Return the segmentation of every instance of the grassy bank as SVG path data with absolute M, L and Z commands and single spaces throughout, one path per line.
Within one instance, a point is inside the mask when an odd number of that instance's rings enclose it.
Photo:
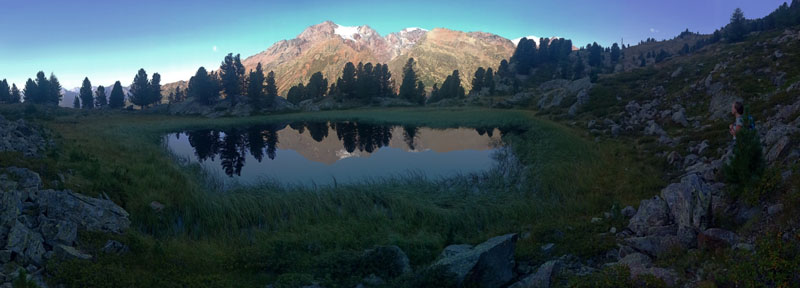
M 539 247 L 546 243 L 556 243 L 556 252 L 590 256 L 613 245 L 612 239 L 596 235 L 614 225 L 619 229 L 623 221 L 617 217 L 592 225 L 589 219 L 613 207 L 638 203 L 639 199 L 649 197 L 663 185 L 656 167 L 646 159 L 638 159 L 623 142 L 594 143 L 566 127 L 533 117 L 530 111 L 471 108 L 443 109 L 410 108 L 398 109 L 328 111 L 230 119 L 209 119 L 121 113 L 59 112 L 40 121 L 57 135 L 57 147 L 41 160 L 22 159 L 10 154 L 0 155 L 5 163 L 27 166 L 41 172 L 46 183 L 59 178 L 58 172 L 70 171 L 62 187 L 95 196 L 105 194 L 132 213 L 133 231 L 117 239 L 131 246 L 131 252 L 121 256 L 98 254 L 94 261 L 53 264 L 48 267 L 59 280 L 73 286 L 150 286 L 179 287 L 262 286 L 266 283 L 301 283 L 313 278 L 332 287 L 353 286 L 364 276 L 348 258 L 373 245 L 399 245 L 408 255 L 415 269 L 431 262 L 446 244 L 476 243 L 499 234 L 511 232 L 531 233 L 519 242 L 517 259 L 535 262 L 544 257 Z M 164 133 L 196 128 L 213 128 L 271 122 L 354 120 L 379 124 L 402 124 L 443 128 L 456 126 L 477 127 L 508 126 L 524 127 L 524 132 L 502 137 L 526 167 L 525 177 L 512 177 L 492 172 L 477 177 L 465 176 L 444 180 L 415 177 L 316 189 L 265 186 L 221 192 L 208 189 L 198 166 L 183 167 L 173 162 L 160 142 Z M 83 249 L 93 253 L 106 241 L 105 235 L 81 235 Z M 157 213 L 148 207 L 153 200 L 164 204 L 167 208 Z

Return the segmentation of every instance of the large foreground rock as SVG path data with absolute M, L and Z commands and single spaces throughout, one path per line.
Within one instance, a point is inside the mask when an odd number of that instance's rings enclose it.
M 536 273 L 530 275 L 525 277 L 521 280 L 508 287 L 510 288 L 546 288 L 551 286 L 552 279 L 561 267 L 562 263 L 558 260 L 552 260 L 543 264 L 537 269 Z
M 511 281 L 514 277 L 513 273 L 514 261 L 513 255 L 517 238 L 517 234 L 508 234 L 492 238 L 470 249 L 461 249 L 465 246 L 459 246 L 459 249 L 446 249 L 451 255 L 445 255 L 432 266 L 437 267 L 443 267 L 450 272 L 456 275 L 457 281 L 460 286 L 479 287 L 501 287 Z M 457 253 L 451 253 L 455 251 L 461 251 Z
M 20 152 L 26 157 L 32 157 L 37 156 L 43 152 L 49 143 L 44 136 L 44 131 L 27 123 L 26 120 L 8 121 L 0 114 L 0 151 Z
M 130 222 L 128 218 L 129 214 L 125 210 L 108 200 L 89 197 L 74 193 L 68 190 L 63 191 L 47 190 L 39 191 L 39 203 L 41 213 L 47 217 L 75 223 L 81 228 L 90 231 L 95 231 L 121 233 L 129 228 Z
M 711 188 L 698 174 L 691 174 L 682 178 L 680 182 L 671 184 L 661 191 L 661 196 L 666 202 L 675 223 L 680 227 L 689 227 L 701 230 L 707 229 L 711 219 L 711 199 L 712 197 Z
M 667 206 L 667 202 L 658 196 L 655 196 L 650 199 L 642 200 L 638 209 L 631 219 L 628 226 L 636 235 L 643 236 L 648 234 L 648 230 L 653 227 L 658 227 L 667 225 L 669 221 L 669 207 Z

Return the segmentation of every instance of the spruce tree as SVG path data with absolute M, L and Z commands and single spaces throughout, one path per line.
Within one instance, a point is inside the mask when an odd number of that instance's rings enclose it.
M 95 94 L 95 106 L 98 108 L 104 108 L 108 103 L 104 86 L 101 85 L 96 89 Z
M 39 71 L 36 76 L 36 85 L 37 89 L 31 93 L 31 103 L 39 104 L 43 104 L 47 103 L 47 98 L 50 92 L 50 88 L 49 81 L 46 77 L 43 71 Z M 26 103 L 28 100 L 28 94 L 26 94 Z
M 3 79 L 0 83 L 0 103 L 8 103 L 10 102 L 11 94 L 10 88 L 6 79 Z
M 412 103 L 418 103 L 417 91 L 416 87 L 418 80 L 416 73 L 414 69 L 415 60 L 413 58 L 409 58 L 405 65 L 403 69 L 403 76 L 399 92 L 399 97 L 408 101 Z
M 200 67 L 194 76 L 190 79 L 187 90 L 188 96 L 203 104 L 208 105 L 214 104 L 219 97 L 220 85 L 214 81 L 218 81 L 216 75 L 209 74 L 204 67 Z
M 79 109 L 81 108 L 80 97 L 74 97 L 73 106 L 74 109 Z
M 265 103 L 264 98 L 264 78 L 263 69 L 261 63 L 258 64 L 255 70 L 251 70 L 248 77 L 248 81 L 247 94 L 249 102 L 256 111 L 260 110 L 264 107 Z
M 59 81 L 55 75 L 52 72 L 48 81 L 49 87 L 49 91 L 46 97 L 46 103 L 50 105 L 57 106 L 60 102 L 63 96 L 61 91 L 62 87 Z
M 471 94 L 479 94 L 483 88 L 484 78 L 486 72 L 483 67 L 478 67 L 475 72 L 473 78 L 471 82 L 472 87 L 470 93 Z
M 314 99 L 314 101 L 319 101 L 325 96 L 328 89 L 328 81 L 323 76 L 321 72 L 316 72 L 310 77 L 308 84 L 305 89 L 306 97 L 302 100 L 310 99 Z M 363 77 L 359 77 L 360 80 Z M 369 63 L 367 64 L 371 67 Z
M 296 105 L 303 101 L 306 93 L 304 85 L 300 82 L 298 85 L 291 87 L 287 94 L 287 100 L 291 103 Z
M 276 84 L 274 72 L 270 71 L 267 76 L 266 80 L 266 84 L 264 88 L 265 94 L 265 98 L 264 98 L 267 107 L 271 107 L 274 105 L 276 97 L 278 97 L 278 90 Z
M 156 105 L 160 104 L 162 99 L 161 88 L 161 83 L 160 85 L 161 78 L 159 73 L 155 73 L 152 75 L 152 79 L 149 84 L 150 92 L 148 99 L 148 105 L 152 104 Z
M 80 89 L 79 96 L 81 100 L 82 106 L 81 108 L 86 109 L 94 109 L 94 100 L 92 88 L 91 83 L 87 76 L 83 81 Z
M 343 69 L 342 76 L 337 82 L 337 86 L 339 93 L 340 99 L 349 99 L 355 97 L 356 83 L 356 67 L 352 62 L 348 62 Z
M 119 109 L 124 107 L 125 98 L 124 100 L 124 94 L 120 81 L 116 81 L 111 91 L 111 93 L 109 97 L 109 107 L 113 109 Z
M 737 42 L 743 40 L 746 33 L 747 33 L 746 20 L 744 14 L 740 8 L 736 8 L 732 15 L 731 14 L 730 22 L 725 29 L 727 40 L 730 42 Z
M 417 83 L 416 92 L 416 99 L 415 103 L 421 105 L 425 103 L 426 97 L 425 85 L 422 81 L 418 81 Z
M 133 82 L 130 88 L 130 95 L 129 99 L 134 105 L 138 105 L 142 109 L 150 103 L 151 94 L 152 92 L 145 69 L 140 69 L 135 77 Z
M 226 97 L 232 102 L 232 106 L 239 102 L 237 98 L 241 96 L 243 88 L 244 68 L 240 60 L 240 54 L 234 55 L 230 52 L 224 59 L 220 66 L 220 77 L 222 81 L 222 87 Z
M 9 103 L 19 103 L 21 102 L 21 98 L 20 91 L 16 86 L 15 84 L 12 84 L 11 93 L 10 100 L 9 98 Z
M 38 104 L 39 103 L 37 98 L 39 94 L 39 88 L 37 84 L 30 78 L 28 78 L 24 87 L 23 94 L 24 94 L 25 102 L 28 103 Z
M 621 53 L 620 47 L 619 47 L 617 43 L 613 43 L 611 48 L 611 52 L 610 55 L 612 63 L 617 63 L 619 60 Z
M 494 79 L 494 74 L 493 70 L 490 66 L 489 69 L 488 67 L 484 76 L 484 81 L 483 86 L 484 88 L 488 88 L 489 92 L 489 95 L 493 95 L 495 93 L 496 85 Z

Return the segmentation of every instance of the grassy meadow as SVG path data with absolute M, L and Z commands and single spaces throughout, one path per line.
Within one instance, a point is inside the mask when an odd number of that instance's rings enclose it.
M 50 188 L 69 189 L 92 196 L 105 195 L 131 213 L 132 230 L 125 235 L 113 236 L 130 247 L 131 253 L 116 255 L 97 253 L 109 235 L 81 234 L 80 248 L 96 256 L 95 260 L 52 263 L 47 266 L 58 282 L 73 287 L 119 287 L 140 286 L 163 287 L 262 287 L 270 282 L 281 288 L 316 281 L 328 287 L 353 287 L 366 276 L 353 260 L 359 252 L 377 245 L 397 245 L 407 253 L 416 272 L 432 262 L 447 244 L 478 243 L 497 235 L 513 232 L 523 234 L 517 246 L 517 260 L 537 263 L 545 258 L 540 245 L 555 242 L 554 256 L 567 253 L 590 257 L 615 246 L 612 236 L 600 235 L 611 227 L 623 228 L 625 222 L 618 213 L 599 224 L 590 224 L 590 218 L 654 195 L 663 184 L 660 162 L 638 155 L 627 142 L 608 140 L 598 143 L 581 132 L 537 117 L 531 111 L 476 108 L 408 108 L 364 109 L 213 119 L 121 112 L 92 112 L 19 106 L 0 111 L 9 118 L 30 118 L 52 131 L 55 145 L 42 159 L 28 159 L 9 153 L 0 154 L 1 162 L 37 170 Z M 517 157 L 523 170 L 510 174 L 495 170 L 478 175 L 465 175 L 447 179 L 427 179 L 422 175 L 330 187 L 285 187 L 271 184 L 221 191 L 198 165 L 180 166 L 161 143 L 164 134 L 180 130 L 295 121 L 343 121 L 347 120 L 385 124 L 399 124 L 434 127 L 520 127 L 520 133 L 504 134 L 503 139 Z M 164 204 L 165 209 L 157 212 L 149 207 L 152 200 Z M 402 278 L 390 285 L 405 285 Z

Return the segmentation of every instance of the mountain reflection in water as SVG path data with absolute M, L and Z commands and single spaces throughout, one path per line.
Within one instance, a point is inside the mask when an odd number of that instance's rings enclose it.
M 199 164 L 216 176 L 221 176 L 227 182 L 236 182 L 242 184 L 252 184 L 264 179 L 293 184 L 325 184 L 342 183 L 419 173 L 428 177 L 445 177 L 457 174 L 484 171 L 492 167 L 493 161 L 491 154 L 502 146 L 500 136 L 513 130 L 493 128 L 461 128 L 435 129 L 424 127 L 379 125 L 359 122 L 296 122 L 298 123 L 264 125 L 218 130 L 205 129 L 170 134 L 164 138 L 169 150 L 178 157 Z

